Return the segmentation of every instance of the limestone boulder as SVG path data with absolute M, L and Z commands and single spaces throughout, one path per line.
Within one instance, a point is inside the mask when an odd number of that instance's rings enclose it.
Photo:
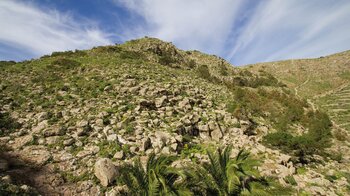
M 115 166 L 111 160 L 107 158 L 102 158 L 98 160 L 97 160 L 94 167 L 94 172 L 95 176 L 99 179 L 102 186 L 106 187 L 112 183 L 115 179 L 118 174 L 117 170 Z

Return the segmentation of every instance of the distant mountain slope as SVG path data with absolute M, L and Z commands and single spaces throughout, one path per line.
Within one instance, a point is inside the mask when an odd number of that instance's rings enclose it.
M 350 51 L 343 52 L 315 59 L 310 59 L 290 60 L 248 65 L 242 68 L 257 73 L 261 71 L 265 71 L 271 74 L 283 82 L 294 91 L 296 95 L 309 99 L 316 103 L 319 107 L 327 111 L 334 121 L 341 127 L 349 131 L 350 131 L 350 96 L 349 92 L 350 84 Z
M 300 96 L 308 98 L 312 98 L 315 96 L 319 96 L 330 91 L 337 89 L 350 83 L 350 51 L 346 51 L 328 56 L 315 59 L 301 59 L 289 60 L 254 64 L 245 66 L 242 68 L 257 72 L 263 70 L 272 74 L 293 89 L 296 88 Z

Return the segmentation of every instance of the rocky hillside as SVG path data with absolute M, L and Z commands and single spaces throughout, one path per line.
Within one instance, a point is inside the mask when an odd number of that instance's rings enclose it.
M 53 195 L 65 194 L 70 195 L 133 195 L 137 194 L 158 195 L 219 195 L 225 193 L 237 195 L 243 194 L 292 195 L 302 194 L 323 195 L 346 195 L 350 192 L 349 145 L 338 145 L 347 142 L 347 138 L 342 136 L 341 141 L 332 136 L 333 126 L 327 115 L 317 110 L 305 100 L 299 98 L 283 83 L 265 71 L 254 73 L 246 70 L 234 68 L 221 58 L 196 51 L 181 51 L 173 45 L 154 38 L 144 38 L 119 45 L 99 47 L 84 51 L 57 52 L 27 62 L 0 62 L 0 192 L 11 194 L 18 193 Z
M 268 72 L 286 84 L 298 95 L 301 97 L 309 99 L 321 109 L 327 112 L 338 126 L 346 131 L 350 131 L 350 97 L 349 93 L 350 83 L 350 51 L 343 52 L 315 59 L 310 59 L 292 60 L 255 64 L 243 68 L 257 73 L 261 71 Z

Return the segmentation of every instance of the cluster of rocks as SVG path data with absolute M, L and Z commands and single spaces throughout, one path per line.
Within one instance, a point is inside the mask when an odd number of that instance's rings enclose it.
M 41 168 L 45 168 L 44 174 L 34 176 L 32 182 L 41 181 L 45 177 L 48 189 L 75 195 L 98 195 L 108 188 L 107 195 L 114 195 L 126 191 L 125 187 L 116 187 L 114 180 L 119 175 L 118 166 L 123 163 L 130 162 L 138 156 L 143 164 L 150 153 L 178 155 L 182 153 L 186 146 L 196 145 L 205 146 L 233 145 L 232 158 L 243 148 L 249 150 L 254 156 L 260 159 L 262 163 L 258 168 L 263 175 L 277 177 L 281 183 L 286 185 L 286 178 L 293 176 L 297 184 L 297 189 L 308 191 L 313 194 L 332 195 L 347 181 L 341 178 L 331 183 L 316 169 L 310 167 L 307 174 L 298 174 L 298 168 L 291 162 L 291 157 L 261 144 L 262 137 L 272 129 L 264 119 L 244 120 L 236 118 L 232 113 L 226 111 L 227 100 L 234 101 L 234 95 L 223 85 L 213 84 L 198 78 L 188 70 L 173 69 L 165 66 L 144 64 L 122 63 L 117 66 L 88 65 L 67 75 L 61 73 L 63 85 L 59 87 L 33 83 L 25 84 L 26 101 L 22 107 L 16 107 L 16 95 L 0 93 L 0 111 L 8 112 L 13 119 L 22 126 L 8 134 L 0 136 L 0 144 L 6 144 L 10 148 L 6 154 Z M 196 52 L 185 53 L 176 49 L 171 44 L 151 45 L 145 44 L 131 49 L 151 52 L 157 55 L 163 55 L 163 51 L 173 56 L 176 61 L 183 62 L 184 55 L 191 55 L 196 62 L 202 64 L 226 64 L 219 58 L 209 57 L 204 59 L 203 54 Z M 184 161 L 194 157 L 200 161 L 207 161 L 208 157 L 200 152 L 192 153 Z M 0 172 L 9 173 L 8 163 L 0 158 Z M 51 104 L 49 107 L 30 99 L 38 96 Z M 16 81 L 32 81 L 33 78 L 22 77 L 17 76 Z M 98 90 L 81 85 L 85 83 L 93 84 Z M 0 174 L 2 182 L 8 180 L 8 176 Z M 318 186 L 307 184 L 314 179 Z M 323 168 L 339 167 L 339 164 Z M 80 78 L 78 83 L 72 75 Z M 14 77 L 8 73 L 7 78 Z

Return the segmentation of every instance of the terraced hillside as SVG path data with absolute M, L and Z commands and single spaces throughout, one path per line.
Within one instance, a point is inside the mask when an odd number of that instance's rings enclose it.
M 322 108 L 326 110 L 332 119 L 342 128 L 348 130 L 350 130 L 350 85 L 347 85 L 336 91 L 335 92 L 318 98 L 316 103 Z
M 333 121 L 341 127 L 350 132 L 349 125 L 350 120 L 349 116 L 350 108 L 350 101 L 348 98 L 348 91 L 350 83 L 350 51 L 343 52 L 332 55 L 315 59 L 288 60 L 268 63 L 263 63 L 245 66 L 243 69 L 247 69 L 256 73 L 264 71 L 270 73 L 284 83 L 293 90 L 296 95 L 308 99 L 330 115 Z
M 196 51 L 181 51 L 172 44 L 153 38 L 143 38 L 118 45 L 97 47 L 90 50 L 58 52 L 36 59 L 20 62 L 0 62 L 0 194 L 79 195 L 231 195 L 289 195 L 293 194 L 308 195 L 348 195 L 350 191 L 349 145 L 339 145 L 348 136 L 334 139 L 331 133 L 332 124 L 326 114 L 313 108 L 308 102 L 298 97 L 284 84 L 266 72 L 253 73 L 246 70 L 237 69 L 221 58 Z

